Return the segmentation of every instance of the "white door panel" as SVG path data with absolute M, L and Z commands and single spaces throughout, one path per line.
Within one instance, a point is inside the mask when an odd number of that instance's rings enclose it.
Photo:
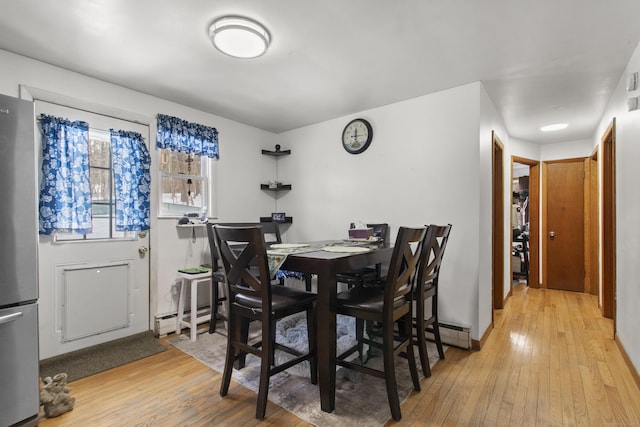
M 40 236 L 39 245 L 40 319 L 39 323 L 40 343 L 40 359 L 47 358 L 151 329 L 149 311 L 149 231 L 132 234 L 129 238 L 76 241 L 57 241 L 51 236 Z M 47 103 L 36 101 L 36 115 L 43 113 L 75 120 L 84 120 L 93 128 L 104 130 L 110 129 L 135 131 L 142 135 L 149 146 L 149 131 L 148 126 Z M 39 128 L 36 133 L 40 139 Z

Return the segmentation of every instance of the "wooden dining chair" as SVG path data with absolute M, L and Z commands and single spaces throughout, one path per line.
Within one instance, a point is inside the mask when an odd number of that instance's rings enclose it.
M 382 264 L 377 264 L 373 266 L 368 266 L 358 270 L 349 272 L 339 273 L 335 276 L 338 283 L 346 283 L 348 287 L 359 286 L 363 286 L 365 283 L 380 279 L 382 275 Z M 365 224 L 373 229 L 373 236 L 379 239 L 382 245 L 389 246 L 389 225 L 386 223 L 376 223 L 374 224 Z
M 415 314 L 413 318 L 413 324 L 415 332 L 415 344 L 417 345 L 423 373 L 425 377 L 431 377 L 431 372 L 428 358 L 426 332 L 433 334 L 438 351 L 440 359 L 444 359 L 444 353 L 440 334 L 438 318 L 438 291 L 439 273 L 452 225 L 441 226 L 432 224 L 428 226 L 423 245 L 421 258 L 414 286 L 413 297 L 415 304 Z M 425 307 L 428 300 L 431 300 L 431 314 L 425 319 Z
M 412 286 L 421 254 L 426 228 L 416 228 L 400 227 L 395 243 L 384 287 L 354 287 L 337 294 L 336 310 L 338 314 L 356 317 L 356 325 L 357 343 L 346 351 L 336 357 L 336 364 L 384 379 L 386 384 L 387 395 L 393 419 L 397 421 L 401 419 L 401 413 L 395 371 L 395 356 L 402 355 L 407 357 L 415 392 L 421 390 L 413 351 L 412 338 Z M 365 321 L 374 322 L 381 327 L 383 370 L 375 369 L 350 359 L 351 355 L 360 349 L 360 341 L 373 346 L 381 344 L 361 336 Z M 394 333 L 394 326 L 398 326 L 397 333 Z
M 309 360 L 311 383 L 317 384 L 317 371 L 315 326 L 316 310 L 316 295 L 302 290 L 271 284 L 265 242 L 260 226 L 246 227 L 228 227 L 216 225 L 212 227 L 215 244 L 224 274 L 225 284 L 229 300 L 227 347 L 224 371 L 220 389 L 220 396 L 226 396 L 229 389 L 234 363 L 238 369 L 244 368 L 247 354 L 258 356 L 261 361 L 256 414 L 256 418 L 261 419 L 265 416 L 270 377 L 304 361 Z M 302 352 L 275 342 L 276 321 L 290 315 L 306 311 L 308 336 L 308 352 Z M 249 342 L 249 327 L 252 321 L 260 321 L 260 335 L 256 342 Z M 274 353 L 276 349 L 292 354 L 293 359 L 276 366 Z
M 215 333 L 218 321 L 221 320 L 227 323 L 227 312 L 225 306 L 227 298 L 224 288 L 224 274 L 221 270 L 215 245 L 213 230 L 214 223 L 207 223 L 207 235 L 209 244 L 211 261 L 211 271 L 212 275 L 211 280 L 211 311 L 209 325 L 209 334 Z M 220 306 L 222 305 L 224 309 L 220 312 Z

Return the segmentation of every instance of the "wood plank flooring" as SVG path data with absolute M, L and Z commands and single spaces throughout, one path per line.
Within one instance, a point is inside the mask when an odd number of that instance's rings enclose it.
M 450 347 L 445 359 L 436 364 L 431 378 L 421 380 L 422 391 L 411 395 L 402 406 L 403 419 L 397 425 L 417 426 L 640 426 L 640 392 L 612 337 L 612 322 L 599 314 L 596 296 L 570 292 L 530 289 L 521 285 L 516 288 L 504 309 L 495 312 L 495 327 L 482 351 L 472 352 Z M 42 427 L 69 426 L 240 426 L 269 425 L 304 426 L 308 424 L 269 401 L 266 420 L 255 420 L 255 395 L 233 381 L 227 397 L 221 398 L 218 393 L 221 375 L 167 344 L 168 351 L 71 383 L 71 395 L 76 398 L 75 410 L 56 418 L 40 421 Z

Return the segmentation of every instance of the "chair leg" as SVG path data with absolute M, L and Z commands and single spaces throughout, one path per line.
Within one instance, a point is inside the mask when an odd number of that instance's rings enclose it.
M 431 374 L 427 350 L 427 345 L 425 333 L 424 308 L 424 301 L 416 301 L 416 309 L 415 320 L 416 326 L 415 330 L 416 334 L 416 340 L 418 347 L 418 351 L 423 374 L 427 378 L 431 376 Z
M 307 310 L 307 314 L 308 348 L 309 353 L 313 356 L 309 359 L 310 367 L 310 376 L 311 384 L 317 384 L 318 375 L 317 374 L 317 348 L 316 325 L 317 324 L 316 311 L 315 306 L 312 310 Z
M 236 319 L 236 329 L 233 333 L 235 334 L 234 339 L 245 344 L 248 342 L 249 320 L 245 318 Z M 239 352 L 236 357 L 236 369 L 241 369 L 245 367 L 247 352 Z
M 364 337 L 365 321 L 357 317 L 355 321 L 356 323 L 355 328 L 357 345 L 358 347 L 358 353 L 360 362 L 364 364 L 368 358 L 365 358 L 364 351 L 363 353 L 364 347 L 363 341 Z
M 307 273 L 305 273 L 304 276 L 305 286 L 305 290 L 308 292 L 312 292 L 312 275 Z
M 434 338 L 438 350 L 439 358 L 444 359 L 445 357 L 439 329 L 438 313 L 437 294 L 432 298 L 432 315 L 434 319 L 432 326 Z
M 261 356 L 261 363 L 257 401 L 256 414 L 256 419 L 263 419 L 265 415 L 267 403 L 267 399 L 273 354 L 274 350 L 273 341 L 271 333 L 269 331 L 270 338 L 266 340 L 263 333 Z
M 439 324 L 436 318 L 433 324 L 433 330 L 434 338 L 437 348 L 439 356 L 440 359 L 444 359 L 445 357 L 442 343 L 439 328 Z
M 393 334 L 393 322 L 386 322 L 383 327 L 383 358 L 384 374 L 389 404 L 393 419 L 398 422 L 401 418 L 401 414 L 400 405 L 397 388 L 397 384 L 395 372 L 394 347 Z
M 401 327 L 403 327 L 404 333 L 400 335 L 407 343 L 406 352 L 410 371 L 415 391 L 420 392 L 420 385 L 419 380 L 413 347 L 412 330 L 411 313 L 408 313 L 405 318 L 406 320 Z M 428 360 L 426 366 L 429 367 Z M 429 368 L 429 374 L 431 373 Z M 422 334 L 424 337 L 424 332 Z
M 227 345 L 225 364 L 220 389 L 220 395 L 224 397 L 227 395 L 231 379 L 234 362 L 236 358 L 236 350 L 233 344 L 234 336 L 238 335 L 237 331 L 238 323 L 232 316 L 229 316 L 228 322 Z
M 218 287 L 218 283 L 212 276 L 211 283 L 212 304 L 211 309 L 211 315 L 209 327 L 209 334 L 216 332 L 218 310 L 219 292 Z

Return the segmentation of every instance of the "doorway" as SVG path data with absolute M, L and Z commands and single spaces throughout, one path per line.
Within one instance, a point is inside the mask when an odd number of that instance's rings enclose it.
M 512 254 L 511 258 L 512 286 L 522 282 L 533 288 L 539 288 L 539 254 L 540 214 L 539 210 L 540 204 L 540 163 L 535 160 L 512 156 L 511 163 L 511 192 L 512 196 L 511 217 L 511 225 L 512 235 L 511 240 Z
M 585 265 L 585 232 L 585 158 L 577 158 L 557 161 L 543 162 L 543 195 L 544 201 L 543 222 L 544 237 L 543 242 L 544 257 L 543 266 L 543 275 L 545 287 L 551 289 L 584 292 L 585 278 L 586 274 Z

